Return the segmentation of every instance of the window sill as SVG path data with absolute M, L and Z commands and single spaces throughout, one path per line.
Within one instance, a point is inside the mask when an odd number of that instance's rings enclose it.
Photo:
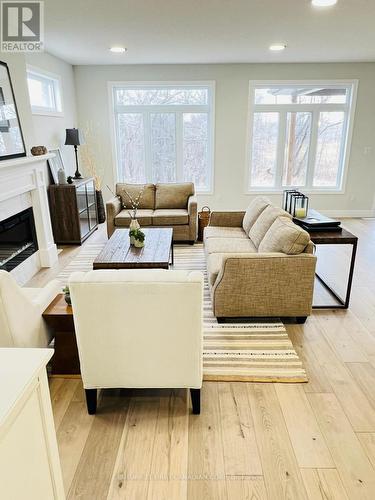
M 44 116 L 57 117 L 64 117 L 64 113 L 59 111 L 51 111 L 47 110 L 39 109 L 32 108 L 32 115 Z
M 328 195 L 341 195 L 345 194 L 345 189 L 313 189 L 295 188 L 299 190 L 304 194 L 308 194 L 311 195 L 315 194 L 319 195 L 323 194 Z M 260 190 L 255 189 L 251 190 L 247 190 L 244 194 L 249 195 L 278 195 L 283 194 L 284 190 L 283 189 L 271 190 Z M 294 188 L 289 188 L 292 189 Z
M 200 196 L 210 195 L 214 195 L 214 194 L 213 190 L 205 191 L 197 191 L 196 189 L 195 194 L 195 195 Z

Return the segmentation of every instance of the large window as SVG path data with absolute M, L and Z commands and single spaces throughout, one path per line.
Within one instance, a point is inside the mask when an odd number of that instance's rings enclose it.
M 28 67 L 27 72 L 27 80 L 30 102 L 33 114 L 58 115 L 62 115 L 62 104 L 60 79 L 57 75 L 53 75 L 34 68 Z
M 214 99 L 214 83 L 196 84 L 126 84 L 114 83 L 112 89 L 115 123 L 117 170 L 117 181 L 136 183 L 193 181 L 198 192 L 209 192 L 212 188 L 213 103 Z
M 350 134 L 354 112 L 354 105 L 357 83 L 351 82 L 337 84 L 326 82 L 298 83 L 250 82 L 249 102 L 248 175 L 248 191 L 278 191 L 288 187 L 296 187 L 314 191 L 340 191 L 343 186 L 343 180 L 350 147 Z

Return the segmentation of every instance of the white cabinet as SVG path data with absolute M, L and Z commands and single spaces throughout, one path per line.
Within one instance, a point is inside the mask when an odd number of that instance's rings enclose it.
M 0 348 L 0 494 L 1 500 L 65 500 L 49 391 L 46 373 L 46 365 L 54 351 L 50 349 L 32 349 Z

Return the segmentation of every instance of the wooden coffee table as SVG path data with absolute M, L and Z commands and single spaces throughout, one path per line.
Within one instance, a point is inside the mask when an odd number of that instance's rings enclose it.
M 128 228 L 116 230 L 106 244 L 102 251 L 95 260 L 93 264 L 93 269 L 123 269 L 146 268 L 157 268 L 168 269 L 170 264 L 173 264 L 173 228 L 141 228 L 145 235 L 145 245 L 142 249 L 130 245 L 130 241 Z

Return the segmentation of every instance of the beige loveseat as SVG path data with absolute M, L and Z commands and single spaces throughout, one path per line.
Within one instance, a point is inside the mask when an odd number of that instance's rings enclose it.
M 293 223 L 288 213 L 272 205 L 266 198 L 258 197 L 251 203 L 246 212 L 212 212 L 209 225 L 204 232 L 204 246 L 214 314 L 218 319 L 244 317 L 296 317 L 298 322 L 303 323 L 311 312 L 316 258 L 313 254 L 313 246 L 308 233 Z
M 152 226 L 157 227 L 173 227 L 173 241 L 187 241 L 193 244 L 197 238 L 197 202 L 193 183 L 161 183 L 157 184 L 145 184 L 137 213 L 137 219 L 142 227 Z M 106 203 L 107 217 L 107 226 L 108 238 L 112 235 L 115 229 L 122 228 L 129 228 L 131 205 L 125 189 L 134 200 L 139 193 L 143 185 L 119 183 L 116 186 L 116 196 Z

